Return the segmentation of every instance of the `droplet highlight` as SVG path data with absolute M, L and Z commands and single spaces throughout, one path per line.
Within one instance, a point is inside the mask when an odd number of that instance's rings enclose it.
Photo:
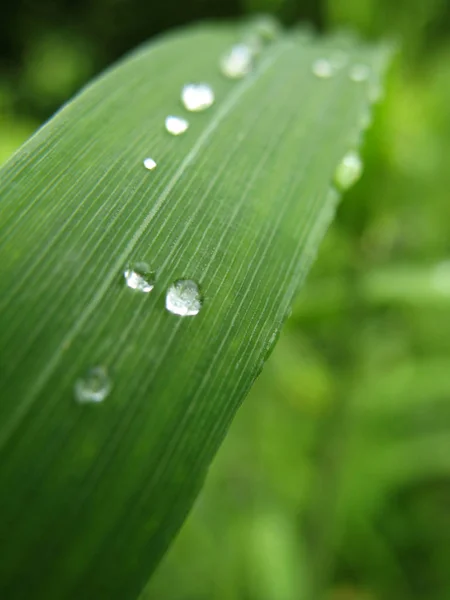
M 111 381 L 106 368 L 103 366 L 97 366 L 88 370 L 84 376 L 80 378 L 75 382 L 74 391 L 75 400 L 80 403 L 101 403 L 109 394 L 112 387 Z
M 187 120 L 181 117 L 169 115 L 165 120 L 165 127 L 168 132 L 174 136 L 178 136 L 186 132 L 189 126 L 189 124 Z
M 358 181 L 362 174 L 363 168 L 363 163 L 358 153 L 354 151 L 349 151 L 343 158 L 337 167 L 335 173 L 335 184 L 343 191 L 347 190 Z
M 208 109 L 214 102 L 214 93 L 212 89 L 208 84 L 201 83 L 199 84 L 188 84 L 183 87 L 181 96 L 183 104 L 188 111 L 194 112 L 198 112 Z
M 350 68 L 349 72 L 349 76 L 352 81 L 357 82 L 363 82 L 367 81 L 370 75 L 370 69 L 367 65 L 361 64 L 355 64 Z
M 143 163 L 145 168 L 148 170 L 153 170 L 156 168 L 157 164 L 153 158 L 149 157 L 145 159 L 144 159 Z
M 220 64 L 221 72 L 227 77 L 233 79 L 238 79 L 243 77 L 251 71 L 253 62 L 253 54 L 251 48 L 245 44 L 235 44 L 222 58 Z
M 191 280 L 178 280 L 168 288 L 166 296 L 166 309 L 173 314 L 185 317 L 186 316 L 195 316 L 200 312 L 202 305 L 202 300 L 199 288 L 195 281 Z
M 146 263 L 142 262 L 139 262 L 126 268 L 124 272 L 124 276 L 126 284 L 129 288 L 145 293 L 148 293 L 152 291 L 154 287 L 155 278 L 154 273 Z
M 322 79 L 326 79 L 330 78 L 333 74 L 333 68 L 331 62 L 327 59 L 321 58 L 314 61 L 312 65 L 312 71 L 315 76 Z

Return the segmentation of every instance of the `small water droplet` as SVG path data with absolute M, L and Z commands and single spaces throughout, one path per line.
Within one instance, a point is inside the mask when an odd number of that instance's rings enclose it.
M 88 370 L 84 376 L 80 378 L 75 382 L 74 391 L 75 400 L 80 403 L 100 403 L 109 395 L 112 385 L 106 369 L 104 366 L 97 366 Z
M 172 284 L 169 288 L 166 295 L 166 309 L 172 313 L 181 316 L 194 316 L 198 314 L 202 305 L 202 301 L 200 291 L 197 284 L 192 280 L 179 280 Z
M 144 293 L 148 293 L 154 289 L 154 274 L 146 263 L 142 262 L 140 262 L 128 267 L 124 272 L 124 276 L 127 286 L 133 289 L 140 291 Z
M 251 20 L 251 25 L 252 29 L 259 37 L 263 42 L 268 43 L 272 42 L 278 38 L 281 34 L 282 28 L 278 20 L 272 16 L 263 14 L 255 17 Z
M 251 48 L 245 44 L 240 43 L 234 46 L 222 57 L 220 65 L 222 73 L 229 78 L 235 79 L 242 78 L 250 72 L 252 68 L 253 56 Z
M 354 151 L 349 151 L 343 158 L 337 167 L 335 173 L 335 181 L 337 186 L 344 191 L 348 189 L 361 177 L 363 169 L 363 163 L 358 153 Z
M 330 61 L 324 58 L 321 58 L 314 61 L 312 65 L 312 71 L 315 76 L 321 78 L 325 79 L 330 78 L 333 74 L 333 69 L 332 65 Z
M 208 84 L 201 83 L 199 84 L 188 84 L 183 87 L 182 92 L 182 101 L 186 109 L 192 112 L 197 112 L 202 111 L 210 107 L 214 102 L 214 93 L 212 89 Z
M 363 64 L 356 64 L 351 67 L 349 72 L 349 76 L 352 81 L 357 82 L 362 82 L 367 81 L 370 75 L 370 69 L 367 65 Z
M 181 135 L 188 130 L 189 124 L 187 120 L 180 117 L 170 115 L 166 118 L 165 123 L 165 127 L 168 132 L 175 136 Z
M 156 168 L 157 164 L 151 157 L 147 157 L 149 158 L 144 159 L 143 163 L 145 168 L 149 170 L 153 170 Z

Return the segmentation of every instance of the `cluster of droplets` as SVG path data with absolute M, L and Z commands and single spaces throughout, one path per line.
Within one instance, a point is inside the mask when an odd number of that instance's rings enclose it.
M 234 45 L 220 58 L 219 65 L 221 73 L 229 79 L 241 79 L 252 71 L 255 59 L 262 50 L 263 46 L 273 41 L 279 35 L 280 27 L 277 21 L 269 17 L 262 16 L 254 19 L 250 27 L 246 29 L 240 41 Z M 181 91 L 181 101 L 184 108 L 191 113 L 197 113 L 205 111 L 215 103 L 215 96 L 213 88 L 206 82 L 192 82 L 184 85 Z M 168 115 L 165 119 L 165 128 L 168 133 L 174 136 L 179 136 L 185 133 L 189 128 L 189 122 L 186 118 L 175 115 Z M 157 164 L 153 157 L 148 157 L 143 160 L 144 167 L 151 172 L 156 168 Z
M 170 285 L 166 293 L 165 305 L 167 310 L 172 313 L 183 317 L 188 316 L 194 316 L 198 314 L 202 306 L 202 299 L 198 284 L 194 281 L 190 279 L 179 279 Z M 132 289 L 146 294 L 152 291 L 155 285 L 155 272 L 144 262 L 138 262 L 127 267 L 124 271 L 123 275 L 127 286 Z
M 188 279 L 178 279 L 168 287 L 165 297 L 165 308 L 171 313 L 181 317 L 196 316 L 202 308 L 202 297 L 199 287 L 195 281 Z M 97 404 L 103 402 L 112 390 L 112 383 L 107 368 L 100 365 L 89 369 L 75 382 L 74 391 L 75 400 L 81 404 Z M 155 283 L 155 273 L 143 262 L 138 262 L 124 270 L 123 276 L 128 287 L 142 293 L 147 294 L 153 290 Z
M 251 29 L 246 30 L 240 41 L 232 46 L 220 59 L 219 66 L 221 73 L 229 79 L 240 79 L 248 75 L 253 70 L 256 58 L 261 53 L 263 46 L 277 38 L 280 32 L 280 27 L 276 21 L 270 18 L 261 17 L 253 21 Z M 165 307 L 168 312 L 181 317 L 194 316 L 201 311 L 203 300 L 198 284 L 193 279 L 178 279 L 169 286 L 165 295 Z M 312 73 L 319 79 L 329 79 L 346 67 L 351 82 L 359 83 L 370 81 L 371 75 L 370 67 L 360 62 L 349 66 L 349 55 L 341 50 L 336 50 L 327 57 L 321 57 L 314 60 L 311 66 Z M 100 403 L 108 396 L 112 387 L 111 380 L 105 366 L 97 366 L 90 369 L 76 381 L 74 389 L 75 399 L 80 403 Z M 208 83 L 187 83 L 181 89 L 181 101 L 183 106 L 189 113 L 198 113 L 208 109 L 215 103 L 215 93 Z M 351 187 L 361 176 L 363 168 L 362 160 L 354 149 L 345 154 L 335 170 L 334 183 L 340 190 L 344 191 Z M 137 262 L 126 267 L 123 274 L 126 285 L 133 290 L 147 295 L 155 288 L 155 272 L 144 262 Z M 165 119 L 164 128 L 170 135 L 179 137 L 189 130 L 189 121 L 182 116 L 168 115 Z M 381 94 L 380 86 L 373 84 L 369 89 L 369 100 L 376 102 Z M 143 166 L 151 172 L 158 166 L 156 162 L 151 156 L 143 159 Z M 366 128 L 370 121 L 370 110 L 361 117 L 360 125 Z
M 374 74 L 368 64 L 361 62 L 351 62 L 349 53 L 342 50 L 329 51 L 328 57 L 323 56 L 314 60 L 311 65 L 311 70 L 314 76 L 324 80 L 329 79 L 341 72 L 345 72 L 350 81 L 357 85 L 366 84 L 367 96 L 370 103 L 378 102 L 382 94 L 381 84 L 375 79 Z M 360 179 L 363 169 L 363 162 L 357 150 L 351 148 L 341 159 L 334 172 L 334 184 L 341 191 L 346 191 Z M 361 112 L 357 126 L 364 132 L 371 125 L 371 112 L 370 105 L 366 104 Z
M 264 45 L 274 40 L 279 34 L 280 27 L 276 21 L 270 18 L 260 17 L 253 21 L 251 28 L 246 31 L 240 42 L 235 44 L 220 58 L 219 67 L 222 74 L 229 79 L 241 79 L 252 71 L 255 59 L 262 49 Z M 203 299 L 198 285 L 193 279 L 178 279 L 169 286 L 165 295 L 165 307 L 167 311 L 180 317 L 190 317 L 198 315 L 202 307 Z M 111 379 L 105 366 L 94 366 L 75 382 L 74 391 L 75 400 L 80 403 L 101 403 L 109 394 L 112 388 Z M 188 113 L 200 113 L 210 108 L 215 103 L 215 94 L 209 83 L 199 83 L 188 83 L 181 88 L 181 104 Z M 136 262 L 124 268 L 123 275 L 126 287 L 142 294 L 148 294 L 155 288 L 156 274 L 146 262 Z M 166 116 L 164 126 L 168 134 L 177 137 L 186 133 L 190 125 L 189 120 L 183 116 L 171 114 Z M 143 159 L 143 167 L 149 171 L 154 171 L 158 164 L 153 157 L 149 156 Z

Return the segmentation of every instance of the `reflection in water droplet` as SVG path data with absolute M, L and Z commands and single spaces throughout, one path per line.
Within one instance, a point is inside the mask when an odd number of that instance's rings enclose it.
M 156 168 L 157 164 L 151 157 L 147 157 L 143 162 L 145 168 L 149 170 L 153 170 Z
M 363 169 L 363 163 L 358 153 L 354 151 L 349 151 L 343 158 L 336 169 L 335 174 L 335 181 L 337 186 L 343 191 L 347 190 L 349 188 L 361 177 Z
M 220 65 L 222 73 L 227 77 L 233 79 L 242 78 L 251 71 L 252 67 L 253 54 L 249 46 L 242 44 L 238 44 L 234 46 L 222 57 Z
M 124 272 L 124 276 L 127 286 L 131 288 L 148 294 L 154 287 L 154 274 L 146 263 L 142 262 L 140 262 L 128 267 Z
M 202 305 L 202 301 L 200 291 L 197 284 L 191 280 L 179 280 L 172 284 L 169 288 L 166 295 L 166 309 L 174 314 L 181 316 L 193 316 L 198 314 Z
M 101 402 L 107 397 L 111 390 L 111 381 L 108 375 L 106 368 L 102 366 L 98 366 L 88 370 L 84 376 L 80 378 L 75 382 L 74 391 L 75 400 L 80 403 L 97 403 Z
M 180 117 L 174 116 L 168 116 L 165 121 L 165 127 L 168 132 L 175 136 L 180 135 L 187 131 L 189 125 L 188 121 Z
M 314 75 L 318 77 L 323 79 L 330 78 L 333 74 L 333 69 L 331 64 L 329 60 L 322 58 L 314 61 L 312 65 L 312 71 Z
M 197 112 L 202 111 L 210 107 L 214 102 L 214 93 L 212 89 L 208 84 L 201 83 L 199 84 L 188 84 L 183 87 L 182 92 L 182 101 L 186 109 L 192 112 Z
M 349 76 L 352 81 L 357 82 L 362 82 L 367 81 L 370 75 L 370 70 L 368 66 L 363 64 L 356 64 L 351 67 L 349 72 Z

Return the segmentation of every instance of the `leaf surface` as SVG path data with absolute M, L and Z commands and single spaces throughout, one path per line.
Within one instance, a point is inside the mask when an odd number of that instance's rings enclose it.
M 243 33 L 239 27 L 209 24 L 177 32 L 143 48 L 85 89 L 36 134 L 0 171 L 0 363 L 1 385 L 0 422 L 0 589 L 7 600 L 25 597 L 49 600 L 135 598 L 183 521 L 205 477 L 207 468 L 235 413 L 263 365 L 333 215 L 339 195 L 330 182 L 343 155 L 358 145 L 363 123 L 370 111 L 369 93 L 378 85 L 386 57 L 385 49 L 365 47 L 342 36 L 318 41 L 299 32 L 283 35 L 262 51 L 251 74 L 236 82 L 223 77 L 218 68 L 220 57 Z M 204 302 L 198 316 L 179 317 L 164 309 L 167 287 L 180 278 L 197 282 Z M 95 366 L 108 376 L 111 389 L 102 402 L 87 404 L 74 401 L 76 382 Z M 206 81 L 215 91 L 216 103 L 203 113 L 187 113 L 179 100 L 183 84 Z M 155 288 L 148 294 L 125 286 L 124 271 L 137 262 L 146 262 L 155 273 Z M 314 60 L 331 56 L 342 49 L 348 62 L 326 80 L 311 74 Z M 170 113 L 189 119 L 190 127 L 182 136 L 170 136 L 163 124 Z M 362 62 L 370 67 L 370 79 L 356 84 L 349 76 L 351 65 Z M 146 156 L 155 159 L 157 168 L 149 172 L 142 164 Z

